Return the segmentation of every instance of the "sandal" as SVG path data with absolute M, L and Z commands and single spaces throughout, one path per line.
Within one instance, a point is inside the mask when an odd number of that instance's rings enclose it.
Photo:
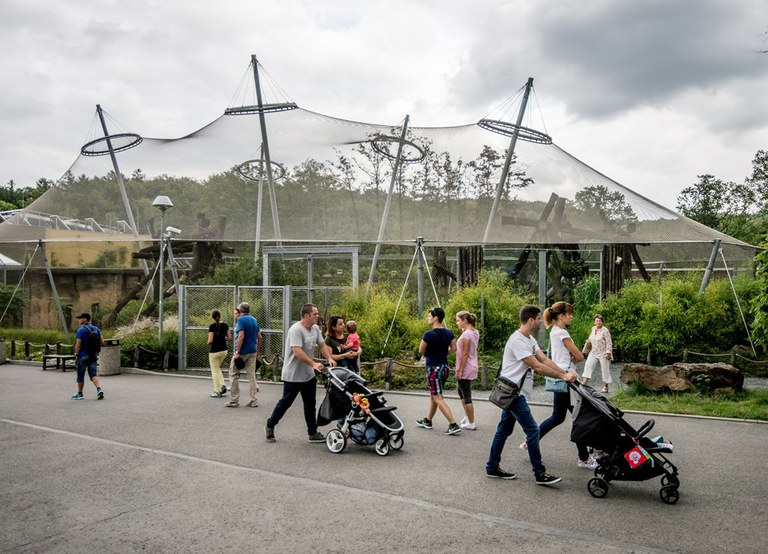
M 609 392 L 608 387 L 608 385 L 604 385 L 601 391 L 602 393 L 606 393 L 607 394 Z

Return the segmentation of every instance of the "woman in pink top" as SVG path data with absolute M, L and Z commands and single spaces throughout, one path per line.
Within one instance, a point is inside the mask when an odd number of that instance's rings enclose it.
M 475 422 L 471 393 L 471 383 L 478 375 L 478 362 L 477 351 L 479 340 L 479 333 L 475 328 L 477 319 L 475 315 L 467 311 L 461 311 L 456 314 L 456 324 L 462 332 L 457 342 L 456 367 L 456 375 L 458 392 L 466 415 L 460 422 L 460 428 L 468 430 L 476 430 L 477 426 Z

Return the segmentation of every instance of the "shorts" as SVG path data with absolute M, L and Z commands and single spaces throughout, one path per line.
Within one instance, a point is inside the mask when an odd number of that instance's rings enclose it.
M 471 387 L 472 380 L 468 379 L 459 379 L 457 382 L 457 391 L 459 396 L 463 401 L 464 404 L 472 404 Z
M 443 393 L 444 386 L 449 374 L 449 367 L 446 363 L 438 366 L 426 366 L 426 376 L 429 388 L 430 396 L 442 395 Z
M 92 358 L 87 356 L 85 357 L 78 357 L 76 360 L 76 371 L 77 373 L 76 382 L 83 383 L 86 371 L 87 370 L 89 378 L 92 380 L 97 376 L 97 366 L 98 358 L 94 357 Z

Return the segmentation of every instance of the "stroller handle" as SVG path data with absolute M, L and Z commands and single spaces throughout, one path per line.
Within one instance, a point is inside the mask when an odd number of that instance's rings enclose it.
M 653 428 L 655 424 L 655 420 L 654 419 L 650 419 L 638 430 L 637 434 L 637 438 L 640 438 L 644 436 L 653 429 Z

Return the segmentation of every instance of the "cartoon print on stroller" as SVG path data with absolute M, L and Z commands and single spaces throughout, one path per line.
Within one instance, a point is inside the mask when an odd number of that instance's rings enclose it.
M 349 439 L 358 444 L 365 445 L 373 445 L 377 455 L 386 456 L 391 450 L 400 450 L 404 444 L 404 428 L 401 420 L 393 413 L 396 407 L 387 405 L 382 392 L 373 392 L 365 386 L 366 382 L 360 375 L 343 368 L 328 368 L 324 373 L 325 379 L 326 395 L 318 411 L 318 425 L 326 425 L 338 419 L 338 427 L 329 431 L 326 435 L 326 445 L 332 453 L 343 453 Z
M 571 433 L 571 441 L 585 443 L 604 454 L 596 456 L 598 465 L 594 472 L 595 477 L 590 480 L 587 485 L 588 492 L 594 497 L 601 498 L 607 494 L 609 481 L 643 481 L 661 476 L 660 496 L 662 501 L 668 504 L 675 504 L 679 499 L 680 482 L 677 468 L 664 454 L 671 454 L 674 447 L 660 436 L 653 439 L 645 437 L 655 425 L 653 418 L 649 420 L 637 431 L 623 417 L 623 412 L 608 401 L 607 397 L 589 386 L 576 383 L 569 386 L 577 393 L 573 411 L 573 421 Z

